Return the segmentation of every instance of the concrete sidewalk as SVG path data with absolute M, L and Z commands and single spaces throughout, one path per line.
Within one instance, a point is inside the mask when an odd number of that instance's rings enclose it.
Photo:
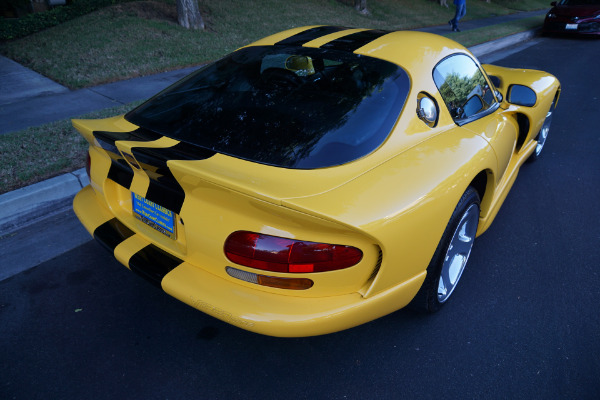
M 68 92 L 69 89 L 3 56 L 0 56 L 0 106 L 44 95 L 50 95 Z M 0 118 L 3 122 L 2 125 L 5 126 L 4 118 Z
M 138 100 L 146 99 L 187 75 L 199 67 L 193 67 L 137 78 L 72 91 L 4 57 L 0 57 L 0 125 L 0 134 L 6 133 L 44 124 L 88 113 L 94 111 L 126 104 Z M 20 72 L 14 72 L 18 69 L 10 64 L 14 64 L 20 67 Z M 10 65 L 13 72 L 4 73 Z
M 478 19 L 459 22 L 459 27 L 461 31 L 467 31 L 481 28 L 489 26 L 533 17 L 546 14 L 549 10 L 534 10 L 536 11 L 520 12 L 512 14 L 493 17 L 482 19 Z M 419 31 L 434 33 L 442 35 L 451 31 L 450 25 L 446 24 L 437 26 L 415 29 Z M 468 15 L 468 7 L 467 9 L 467 17 Z
M 0 134 L 35 126 L 147 98 L 155 94 L 199 67 L 194 67 L 72 91 L 0 55 Z M 61 212 L 69 208 L 73 197 L 80 189 L 89 183 L 83 169 L 59 176 L 43 182 L 0 195 L 0 238 L 18 229 L 50 215 Z M 472 47 L 470 50 L 479 58 L 499 50 L 516 45 L 530 39 L 536 35 L 536 31 L 529 31 Z M 463 31 L 543 14 L 544 10 L 497 17 L 481 20 L 469 21 L 459 24 Z M 424 28 L 418 30 L 436 33 L 446 33 L 450 28 L 446 25 Z M 482 62 L 494 62 L 489 59 Z

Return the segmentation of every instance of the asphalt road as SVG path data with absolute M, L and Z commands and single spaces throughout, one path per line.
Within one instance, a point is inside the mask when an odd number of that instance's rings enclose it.
M 600 392 L 600 316 L 597 305 L 600 294 L 600 208 L 600 137 L 596 121 L 600 104 L 600 80 L 595 69 L 599 62 L 600 40 L 543 38 L 494 62 L 504 66 L 534 68 L 549 71 L 561 79 L 563 90 L 543 156 L 537 163 L 525 165 L 491 229 L 476 241 L 470 263 L 450 303 L 440 312 L 429 317 L 403 310 L 362 326 L 339 333 L 314 338 L 280 339 L 250 333 L 213 319 L 169 297 L 117 263 L 96 243 L 88 242 L 0 283 L 0 398 L 5 399 L 321 399 L 421 398 L 550 399 L 597 399 Z

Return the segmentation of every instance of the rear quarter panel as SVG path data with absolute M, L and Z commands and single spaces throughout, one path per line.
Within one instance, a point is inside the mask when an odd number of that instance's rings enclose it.
M 486 140 L 474 133 L 461 128 L 455 127 L 440 134 L 391 159 L 385 163 L 341 187 L 322 195 L 306 198 L 284 200 L 283 204 L 296 209 L 315 210 L 332 219 L 358 228 L 375 241 L 382 250 L 383 259 L 379 273 L 366 294 L 370 296 L 424 273 L 453 211 L 463 193 L 476 175 L 483 170 L 496 171 L 498 161 Z

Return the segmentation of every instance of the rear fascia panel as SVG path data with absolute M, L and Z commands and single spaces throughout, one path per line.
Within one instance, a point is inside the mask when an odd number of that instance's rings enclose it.
M 253 285 L 242 285 L 236 280 L 222 276 L 218 276 L 183 260 L 164 276 L 160 284 L 167 293 L 197 309 L 223 321 L 247 330 L 267 335 L 288 337 L 309 336 L 331 333 L 361 324 L 390 313 L 408 304 L 421 285 L 425 277 L 424 273 L 419 274 L 404 282 L 374 296 L 367 298 L 356 292 L 334 296 L 304 297 L 285 295 L 278 291 L 269 292 L 259 289 Z M 114 218 L 113 214 L 104 204 L 90 185 L 78 193 L 74 201 L 74 209 L 78 217 L 89 232 L 93 234 L 96 229 Z M 152 245 L 142 234 L 136 233 L 113 246 L 114 255 L 120 262 L 129 267 L 132 259 Z
M 116 141 L 115 145 L 119 154 L 99 147 L 87 122 L 81 121 L 76 125 L 92 144 L 89 151 L 91 158 L 91 186 L 94 190 L 96 203 L 143 239 L 191 265 L 227 280 L 249 287 L 256 285 L 233 278 L 226 273 L 227 266 L 271 276 L 292 277 L 306 277 L 314 281 L 313 287 L 307 290 L 295 291 L 259 286 L 260 290 L 289 296 L 306 297 L 333 296 L 359 292 L 367 284 L 378 264 L 379 252 L 378 244 L 359 230 L 337 222 L 280 206 L 281 201 L 265 196 L 254 197 L 228 187 L 228 179 L 215 184 L 216 176 L 199 174 L 204 164 L 214 166 L 213 160 L 199 161 L 167 161 L 169 171 L 185 193 L 185 197 L 179 213 L 175 217 L 176 239 L 171 239 L 134 217 L 132 210 L 131 192 L 144 196 L 148 193 L 150 165 L 144 169 L 130 168 L 131 178 L 127 180 L 128 188 L 108 178 L 112 167 L 118 160 L 122 166 L 124 161 L 120 154 L 135 153 L 135 147 L 159 148 L 172 146 L 178 142 L 165 137 L 150 142 Z M 362 249 L 363 258 L 357 265 L 343 270 L 321 273 L 305 274 L 283 274 L 259 271 L 234 264 L 225 257 L 223 246 L 227 237 L 237 230 L 243 230 L 294 239 L 352 246 Z M 98 226 L 92 210 L 78 214 L 81 219 L 94 221 L 86 224 L 91 232 Z M 109 126 L 103 126 L 96 121 L 94 128 L 105 131 L 116 120 L 106 121 Z M 231 159 L 217 154 L 214 158 L 222 157 Z

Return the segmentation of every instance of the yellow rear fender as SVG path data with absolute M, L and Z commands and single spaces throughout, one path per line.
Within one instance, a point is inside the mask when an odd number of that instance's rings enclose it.
M 284 206 L 311 213 L 317 210 L 324 217 L 357 227 L 373 239 L 382 252 L 382 262 L 377 276 L 365 296 L 370 296 L 413 278 L 425 271 L 456 205 L 469 184 L 483 171 L 490 171 L 491 177 L 498 167 L 494 152 L 485 140 L 472 132 L 457 127 L 422 143 L 388 161 L 381 166 L 334 190 L 317 196 L 283 200 Z

